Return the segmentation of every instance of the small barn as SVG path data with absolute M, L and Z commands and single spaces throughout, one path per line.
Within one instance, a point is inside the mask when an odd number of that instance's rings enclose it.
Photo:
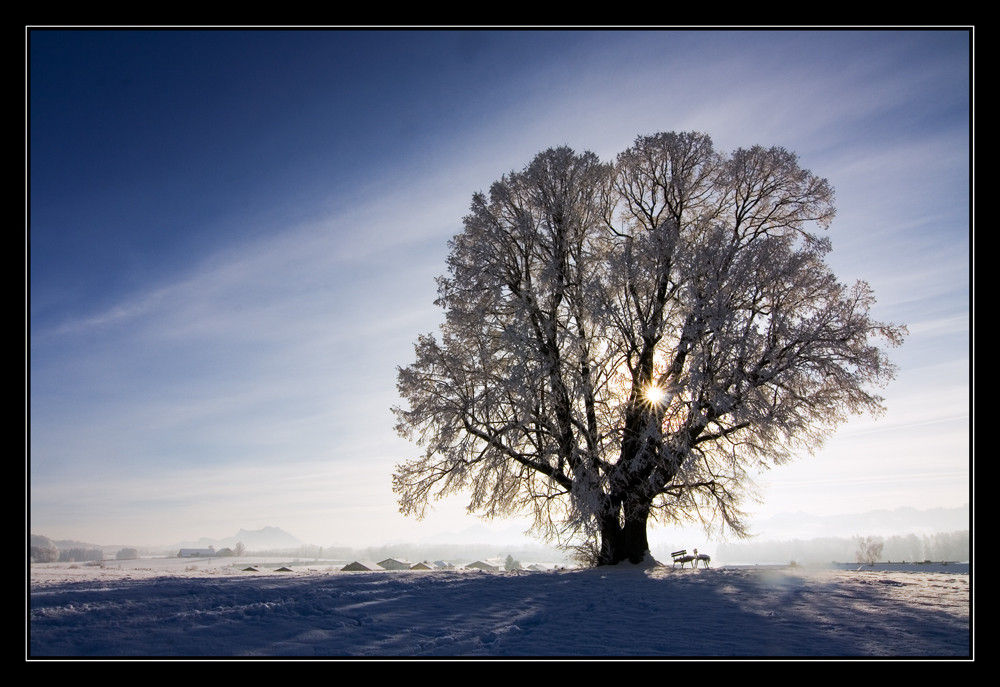
M 423 561 L 413 565 L 410 569 L 413 570 L 434 570 L 436 566 L 428 561 Z
M 411 563 L 390 558 L 384 560 L 377 563 L 377 565 L 386 570 L 409 570 L 413 564 Z
M 437 560 L 433 562 L 434 566 L 439 569 L 452 569 L 455 567 L 452 564 L 442 560 Z
M 482 561 L 475 561 L 475 562 L 465 565 L 464 568 L 469 569 L 478 569 L 488 571 L 498 571 L 499 567 L 490 564 Z
M 358 561 L 354 561 L 344 566 L 341 570 L 344 571 L 370 571 L 374 569 L 363 563 Z

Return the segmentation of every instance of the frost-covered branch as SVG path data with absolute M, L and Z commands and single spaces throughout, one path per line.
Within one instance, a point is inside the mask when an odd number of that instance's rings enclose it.
M 726 155 L 715 150 L 709 137 L 698 133 L 665 133 L 640 137 L 610 165 L 563 147 L 543 151 L 524 170 L 507 173 L 484 194 L 475 194 L 462 232 L 451 241 L 447 275 L 438 278 L 438 302 L 446 314 L 439 335 L 418 338 L 415 363 L 398 371 L 398 388 L 406 406 L 395 409 L 399 432 L 425 448 L 423 456 L 398 466 L 393 482 L 403 512 L 422 516 L 430 500 L 459 491 L 470 492 L 469 508 L 489 517 L 522 511 L 533 515 L 536 530 L 549 536 L 594 535 L 600 542 L 599 561 L 612 562 L 642 555 L 647 517 L 670 523 L 693 519 L 745 533 L 741 503 L 753 494 L 752 473 L 816 448 L 850 413 L 881 413 L 883 401 L 877 392 L 895 373 L 882 347 L 900 344 L 906 328 L 870 319 L 874 298 L 867 284 L 841 285 L 824 261 L 831 243 L 816 232 L 829 226 L 834 214 L 830 184 L 799 166 L 797 156 L 783 149 L 756 146 Z

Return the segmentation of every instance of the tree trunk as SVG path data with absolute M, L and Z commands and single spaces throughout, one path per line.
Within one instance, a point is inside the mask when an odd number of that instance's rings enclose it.
M 649 503 L 626 502 L 623 507 L 623 525 L 619 521 L 617 515 L 604 518 L 601 523 L 600 539 L 601 550 L 597 561 L 598 565 L 613 565 L 627 560 L 636 564 L 642 562 L 649 549 L 647 534 L 647 523 L 650 507 Z
M 626 559 L 635 564 L 642 562 L 649 550 L 647 534 L 647 522 L 651 503 L 634 503 L 626 502 L 624 508 L 624 525 L 622 529 L 622 543 L 621 550 L 622 560 Z
M 600 523 L 600 549 L 596 563 L 599 565 L 613 565 L 620 562 L 619 551 L 621 545 L 622 535 L 622 529 L 620 525 L 616 514 L 604 515 Z

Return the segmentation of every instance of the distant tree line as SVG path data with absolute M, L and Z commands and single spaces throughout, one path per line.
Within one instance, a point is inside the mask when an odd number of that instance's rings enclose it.
M 30 538 L 29 547 L 29 558 L 32 563 L 71 562 L 103 561 L 105 557 L 104 549 L 100 547 L 91 545 L 71 545 L 67 539 L 56 542 L 44 536 L 32 534 Z M 114 557 L 118 560 L 138 559 L 140 554 L 139 548 L 126 547 L 118 550 Z M 75 544 L 82 544 L 79 542 L 71 542 Z
M 29 546 L 29 558 L 32 563 L 45 563 L 58 561 L 59 557 L 59 550 L 49 538 L 39 535 L 31 535 Z
M 98 561 L 103 560 L 104 556 L 102 550 L 98 548 L 87 549 L 83 548 L 72 548 L 59 551 L 58 562 L 77 562 Z
M 58 543 L 44 536 L 31 534 L 29 544 L 29 557 L 31 562 L 35 563 L 58 562 L 76 562 L 99 561 L 104 559 L 104 553 L 102 548 L 77 542 L 72 543 L 80 545 L 69 545 L 69 541 L 62 541 Z
M 720 562 L 741 563 L 778 563 L 791 561 L 824 563 L 833 562 L 851 562 L 856 560 L 859 538 L 831 538 L 804 540 L 723 543 L 718 546 L 715 558 Z M 969 534 L 968 530 L 923 535 L 911 534 L 871 538 L 882 545 L 879 562 L 962 561 L 969 560 Z
M 241 553 L 239 548 L 243 543 L 238 543 L 237 548 L 233 551 L 233 555 L 250 555 L 264 557 L 288 557 L 317 559 L 322 558 L 346 558 L 350 555 L 341 556 L 335 552 L 352 551 L 345 547 L 329 547 L 325 548 L 320 546 L 306 545 L 288 548 L 264 549 L 247 549 L 244 545 Z
M 484 559 L 507 555 L 520 566 L 519 560 L 557 562 L 566 563 L 568 559 L 565 551 L 553 547 L 535 546 L 510 546 L 487 544 L 392 544 L 361 548 L 338 546 L 328 547 L 308 546 L 286 549 L 254 550 L 246 553 L 262 557 L 293 557 L 302 559 L 355 560 L 368 560 L 375 561 L 392 558 L 414 561 L 433 560 L 446 560 L 450 561 Z

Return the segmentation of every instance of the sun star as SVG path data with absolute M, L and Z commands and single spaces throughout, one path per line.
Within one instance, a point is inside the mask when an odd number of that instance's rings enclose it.
M 663 403 L 666 397 L 666 390 L 656 384 L 651 384 L 644 389 L 644 396 L 648 402 L 653 405 L 659 405 Z

